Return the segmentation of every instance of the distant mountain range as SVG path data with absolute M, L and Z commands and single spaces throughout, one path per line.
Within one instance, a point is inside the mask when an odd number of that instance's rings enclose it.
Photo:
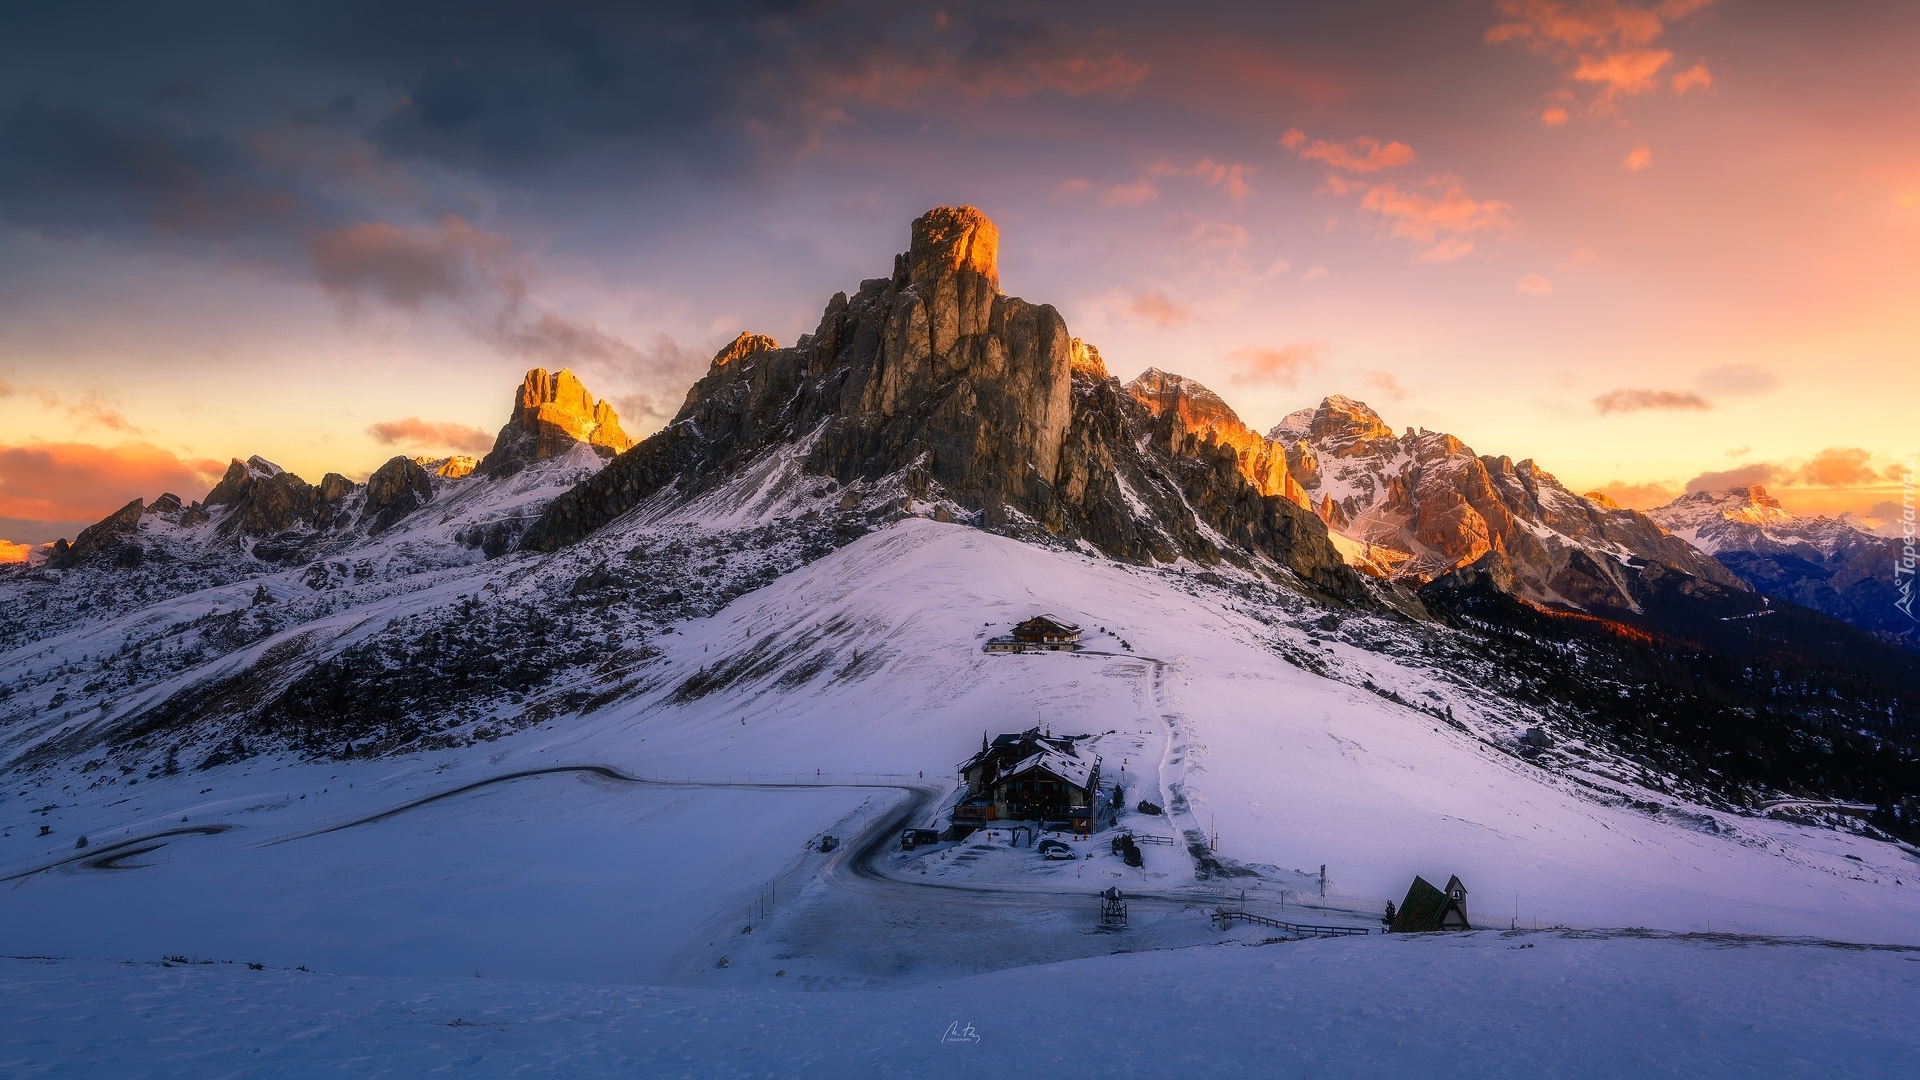
M 1790 513 L 1757 484 L 1723 492 L 1687 494 L 1647 514 L 1678 537 L 1713 556 L 1759 592 L 1792 601 L 1896 641 L 1920 647 L 1920 627 L 1902 606 L 1901 577 L 1895 569 L 1903 555 L 1899 541 L 1872 533 L 1849 516 L 1805 518 Z
M 1171 574 L 1181 587 L 1382 655 L 1386 664 L 1474 679 L 1496 711 L 1526 726 L 1580 733 L 1582 753 L 1611 755 L 1704 797 L 1745 805 L 1783 789 L 1878 799 L 1920 790 L 1920 678 L 1908 653 L 1810 609 L 1830 598 L 1868 609 L 1873 549 L 1834 525 L 1734 521 L 1719 504 L 1685 500 L 1648 515 L 1572 492 L 1531 461 L 1482 456 L 1442 432 L 1395 432 L 1364 403 L 1333 396 L 1260 436 L 1198 382 L 1154 368 L 1124 385 L 1054 309 L 999 292 L 996 227 L 975 209 L 939 207 L 918 219 L 891 272 L 829 299 L 817 328 L 789 346 L 746 332 L 718 352 L 667 427 L 636 444 L 570 372 L 529 371 L 493 450 L 482 460 L 392 458 L 361 484 L 332 472 L 313 485 L 259 458 L 237 460 L 205 499 L 136 500 L 31 565 L 0 569 L 0 752 L 15 768 L 180 767 L 279 749 L 320 756 L 386 754 L 480 740 L 662 689 L 689 701 L 744 678 L 795 689 L 815 678 L 859 678 L 861 657 L 748 649 L 684 678 L 656 665 L 659 637 L 845 545 L 880 543 L 889 523 L 919 517 L 1081 555 L 1125 573 Z M 1281 641 L 1272 647 L 1306 671 L 1332 676 L 1315 652 Z M 1440 722 L 1452 717 L 1369 680 L 1363 687 Z

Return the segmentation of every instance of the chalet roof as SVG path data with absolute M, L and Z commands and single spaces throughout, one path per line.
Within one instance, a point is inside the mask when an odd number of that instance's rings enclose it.
M 1420 876 L 1416 876 L 1390 928 L 1395 933 L 1436 931 L 1442 929 L 1443 920 L 1452 903 L 1448 892 L 1460 882 L 1456 875 L 1449 880 L 1449 891 L 1440 890 Z
M 1042 748 L 1051 748 L 1071 756 L 1077 756 L 1074 739 L 1070 737 L 1055 737 L 1041 735 L 1039 726 L 1021 732 L 1000 734 L 959 766 L 960 771 L 964 772 L 982 763 L 995 758 L 1015 755 L 1024 756 Z
M 1088 787 L 1097 762 L 1065 754 L 1051 748 L 1045 748 L 1022 759 L 1001 773 L 1002 780 L 1036 768 L 1083 789 Z
M 1066 623 L 1046 614 L 1034 616 L 1018 624 L 1015 629 L 1020 630 L 1037 631 L 1050 630 L 1065 633 L 1079 633 L 1080 627 L 1076 624 Z

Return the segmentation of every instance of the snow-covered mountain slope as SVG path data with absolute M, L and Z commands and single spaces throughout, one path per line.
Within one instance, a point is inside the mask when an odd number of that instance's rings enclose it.
M 1516 703 L 1512 690 L 1459 656 L 1429 656 L 1428 628 L 1361 614 L 1328 632 L 1311 602 L 1240 573 L 1130 566 L 1085 553 L 1036 547 L 960 525 L 915 518 L 891 523 L 653 639 L 655 653 L 622 673 L 622 693 L 598 707 L 550 711 L 466 745 L 385 758 L 306 759 L 285 752 L 149 774 L 53 767 L 14 777 L 0 802 L 0 953 L 105 957 L 182 954 L 356 973 L 661 982 L 707 987 L 872 987 L 946 979 L 1008 967 L 1216 940 L 1202 909 L 1226 900 L 1269 915 L 1365 928 L 1415 875 L 1464 878 L 1477 926 L 1642 926 L 1910 943 L 1920 922 L 1919 860 L 1891 842 L 1676 796 L 1668 782 L 1562 718 Z M 1122 825 L 1177 842 L 1149 848 L 1144 870 L 1127 869 L 1098 835 L 1063 865 L 990 841 L 880 858 L 871 874 L 855 873 L 865 839 L 890 840 L 895 800 L 933 796 L 899 824 L 932 824 L 980 735 L 1040 723 L 1061 734 L 1089 734 L 1129 798 L 1159 801 L 1164 815 L 1126 814 Z M 1089 647 L 1076 654 L 987 655 L 981 643 L 1039 609 L 1082 623 Z M 1112 883 L 1136 898 L 1126 938 L 1094 933 L 1091 892 Z M 836 858 L 805 846 L 823 832 L 851 840 Z M 559 766 L 605 770 L 488 781 Z M 1553 732 L 1547 750 L 1521 739 L 1530 726 Z M 581 691 L 606 685 L 574 668 Z
M 1911 595 L 1901 592 L 1902 578 L 1911 590 L 1912 576 L 1899 573 L 1903 553 L 1896 539 L 1880 536 L 1859 526 L 1849 515 L 1802 517 L 1790 512 L 1757 484 L 1721 492 L 1693 492 L 1648 512 L 1648 516 L 1677 536 L 1712 555 L 1760 592 L 1792 601 L 1909 647 L 1920 647 L 1920 626 L 1911 614 Z
M 1744 584 L 1708 556 L 1669 536 L 1643 514 L 1571 492 L 1532 461 L 1477 455 L 1452 435 L 1409 429 L 1399 436 L 1366 404 L 1337 395 L 1287 416 L 1268 436 L 1285 447 L 1289 469 L 1326 525 L 1350 540 L 1356 566 L 1417 586 L 1470 566 L 1487 571 L 1512 591 L 1531 600 L 1579 609 L 1639 611 L 1645 597 L 1639 571 L 1651 562 L 1721 587 L 1744 590 Z

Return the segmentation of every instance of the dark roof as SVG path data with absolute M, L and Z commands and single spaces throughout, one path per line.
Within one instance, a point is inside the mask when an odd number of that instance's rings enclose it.
M 1449 910 L 1455 906 L 1448 893 L 1436 888 L 1422 877 L 1416 876 L 1390 928 L 1395 933 L 1438 931 L 1443 929 L 1443 922 Z M 1460 883 L 1455 875 L 1449 882 L 1449 891 Z M 1464 886 L 1459 887 L 1464 895 Z
M 1038 615 L 1019 623 L 1015 628 L 1015 632 L 1024 631 L 1036 632 L 1053 631 L 1064 633 L 1077 633 L 1080 629 L 1077 625 L 1062 622 L 1048 615 Z
M 958 768 L 962 773 L 985 762 L 997 759 L 1019 760 L 1043 749 L 1052 749 L 1077 758 L 1078 751 L 1075 745 L 1075 737 L 1055 737 L 1042 735 L 1040 728 L 1036 726 L 1023 732 L 1001 734 L 961 764 Z

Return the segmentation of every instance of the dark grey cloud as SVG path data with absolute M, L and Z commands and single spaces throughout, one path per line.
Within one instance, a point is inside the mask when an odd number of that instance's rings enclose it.
M 64 233 L 128 229 L 225 233 L 262 223 L 288 221 L 296 212 L 296 199 L 266 183 L 250 150 L 225 134 L 181 131 L 159 122 L 126 122 L 79 107 L 28 100 L 0 113 L 0 218 L 37 231 Z

